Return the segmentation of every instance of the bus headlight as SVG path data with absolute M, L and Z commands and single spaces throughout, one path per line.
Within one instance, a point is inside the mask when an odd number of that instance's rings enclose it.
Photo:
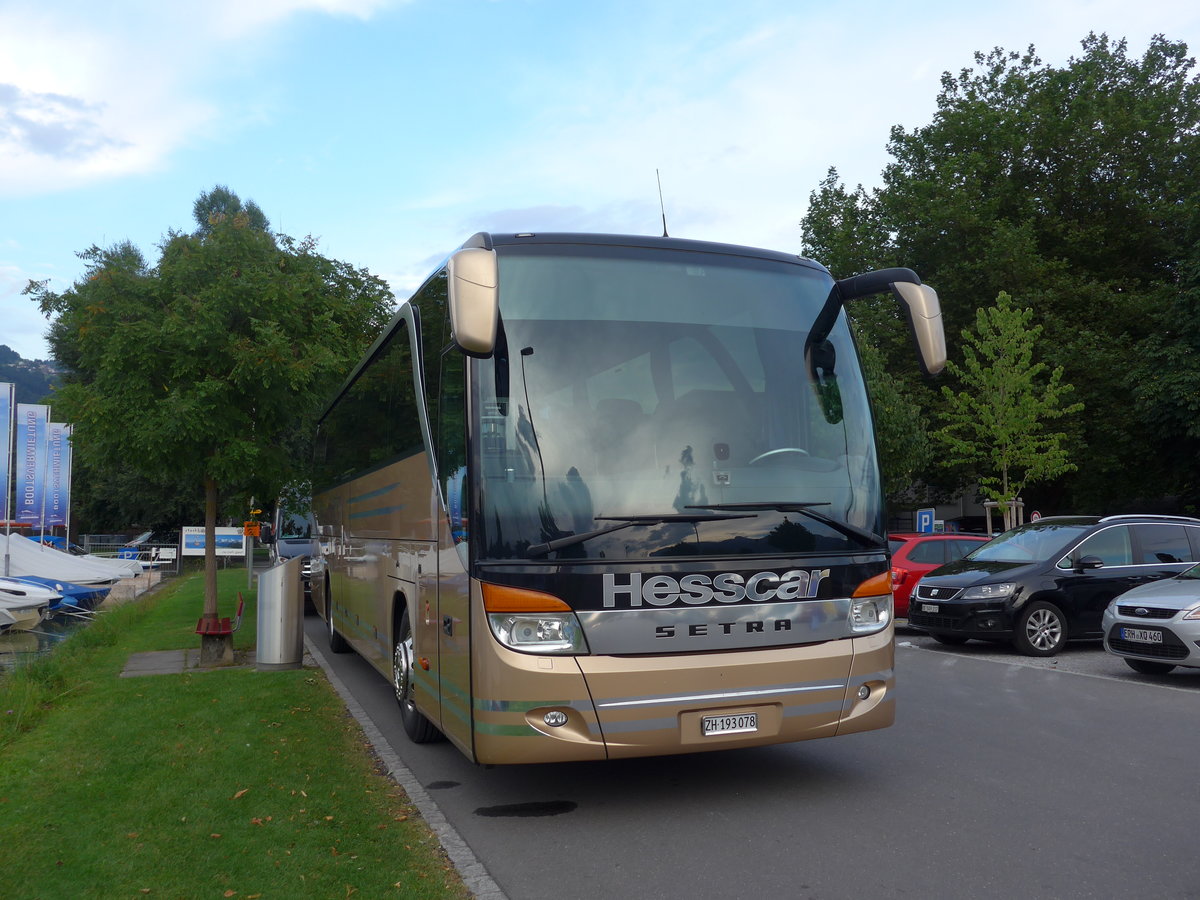
M 563 601 L 549 594 L 505 586 L 484 583 L 481 587 L 489 625 L 495 638 L 506 647 L 520 652 L 551 655 L 569 655 L 588 654 L 588 649 L 581 625 L 573 610 Z
M 587 652 L 587 646 L 577 619 L 573 612 L 564 614 L 541 613 L 529 614 L 489 613 L 488 620 L 494 635 L 503 645 L 517 651 L 541 654 L 578 654 Z
M 852 634 L 870 634 L 883 630 L 892 621 L 892 600 L 890 571 L 870 578 L 860 584 L 853 594 L 849 616 L 849 624 Z
M 885 628 L 891 619 L 892 598 L 888 596 L 853 599 L 851 607 L 850 616 L 851 631 L 857 634 L 864 634 L 877 632 Z

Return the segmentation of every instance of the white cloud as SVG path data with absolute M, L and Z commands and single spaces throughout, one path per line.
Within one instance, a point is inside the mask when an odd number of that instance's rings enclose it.
M 26 195 L 73 188 L 108 179 L 153 171 L 167 165 L 172 153 L 239 118 L 236 108 L 219 108 L 212 98 L 216 84 L 237 78 L 268 53 L 277 35 L 270 29 L 303 12 L 366 19 L 397 0 L 219 0 L 184 4 L 121 0 L 107 4 L 71 2 L 39 6 L 12 4 L 0 10 L 0 159 L 0 195 Z

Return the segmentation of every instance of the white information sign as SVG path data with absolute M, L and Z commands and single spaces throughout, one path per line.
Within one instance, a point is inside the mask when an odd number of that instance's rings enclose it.
M 245 538 L 241 527 L 216 527 L 215 532 L 215 552 L 217 556 L 245 556 Z M 203 556 L 205 552 L 205 526 L 183 526 L 181 532 L 182 556 Z

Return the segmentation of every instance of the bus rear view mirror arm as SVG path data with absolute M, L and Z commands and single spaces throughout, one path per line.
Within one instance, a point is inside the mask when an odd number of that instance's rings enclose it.
M 939 301 L 933 288 L 922 283 L 916 273 L 906 268 L 889 268 L 866 273 L 838 281 L 816 321 L 807 343 L 811 346 L 822 342 L 830 331 L 843 304 L 851 300 L 890 290 L 904 313 L 918 351 L 918 359 L 924 374 L 935 375 L 941 372 L 946 362 L 946 347 Z
M 467 355 L 483 358 L 490 357 L 495 347 L 498 318 L 498 292 L 497 259 L 495 251 L 481 248 L 464 248 L 453 254 L 448 262 L 448 298 L 453 339 L 458 347 Z

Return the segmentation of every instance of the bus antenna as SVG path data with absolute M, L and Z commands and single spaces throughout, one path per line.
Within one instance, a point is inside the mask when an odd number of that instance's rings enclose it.
M 658 190 L 660 202 L 660 208 L 662 212 L 663 230 L 663 237 L 668 237 L 666 217 L 661 184 L 661 176 L 659 171 L 656 167 L 656 176 L 658 183 Z

